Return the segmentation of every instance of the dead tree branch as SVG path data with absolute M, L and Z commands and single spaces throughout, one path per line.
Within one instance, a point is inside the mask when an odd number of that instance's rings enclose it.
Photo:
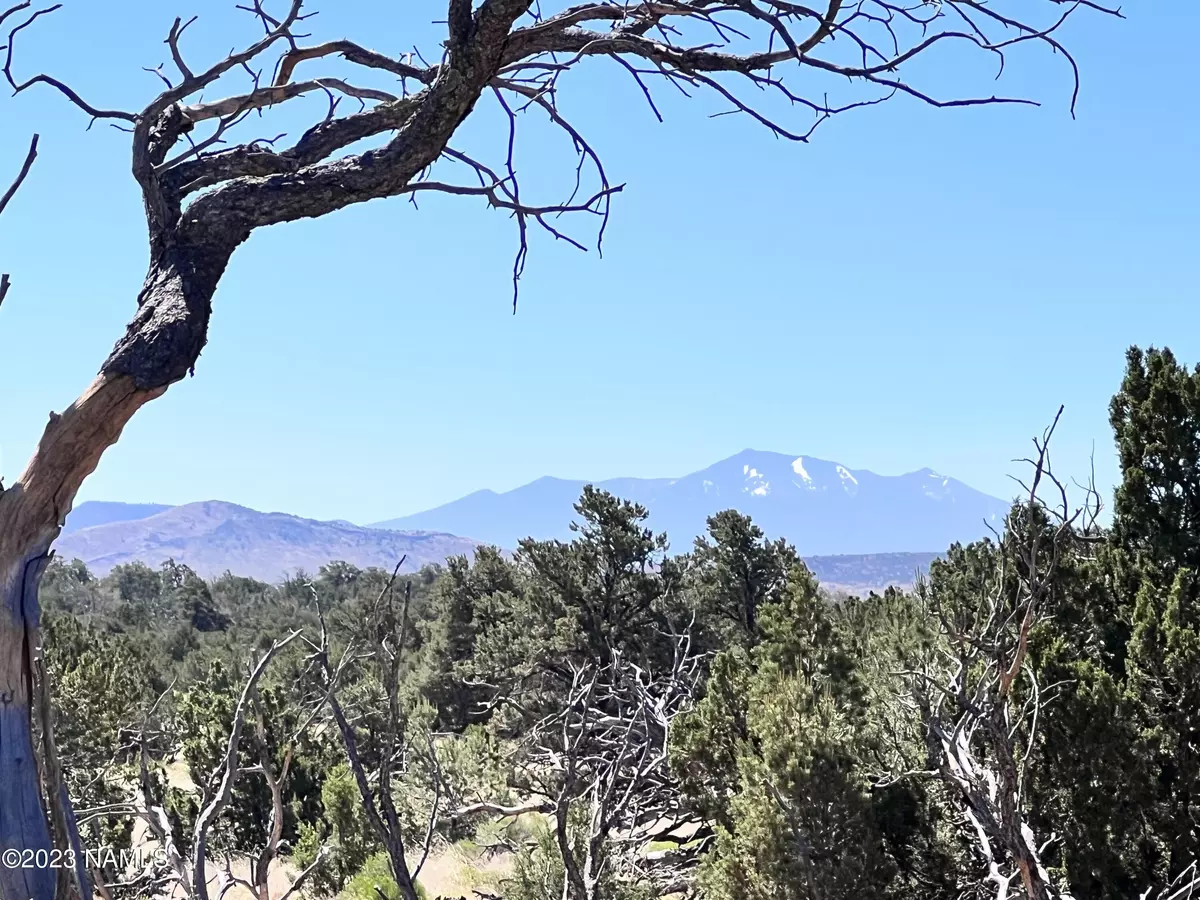
M 518 761 L 522 791 L 534 798 L 534 808 L 549 810 L 556 844 L 564 866 L 565 883 L 553 889 L 569 900 L 596 900 L 612 881 L 650 881 L 661 887 L 688 880 L 696 859 L 688 854 L 645 858 L 640 849 L 683 824 L 676 791 L 667 765 L 670 728 L 676 716 L 691 706 L 703 656 L 692 652 L 690 632 L 675 635 L 675 653 L 670 669 L 657 673 L 646 671 L 613 649 L 607 662 L 572 666 L 571 684 L 560 709 L 538 721 L 523 739 Z
M 38 149 L 39 135 L 35 134 L 32 138 L 26 157 L 17 175 L 9 187 L 0 198 L 0 213 L 1 215 L 28 175 L 37 156 Z
M 405 559 L 401 558 L 373 606 L 369 625 L 374 637 L 369 658 L 375 662 L 383 689 L 386 718 L 377 759 L 377 770 L 369 773 L 359 747 L 359 735 L 349 719 L 337 695 L 337 683 L 344 664 L 331 665 L 328 634 L 318 598 L 317 609 L 321 624 L 321 638 L 313 653 L 325 677 L 325 699 L 342 740 L 350 770 L 357 786 L 367 820 L 388 855 L 393 876 L 404 900 L 419 900 L 413 871 L 409 865 L 404 837 L 392 789 L 392 779 L 397 758 L 406 750 L 408 737 L 399 696 L 399 672 L 407 637 L 411 582 L 405 585 L 403 606 L 398 617 L 393 603 L 395 582 Z M 436 811 L 430 822 L 430 836 L 436 821 Z M 349 658 L 349 647 L 342 662 Z
M 506 202 L 491 204 L 514 215 L 521 240 L 512 280 L 517 283 L 527 251 L 526 220 L 534 220 L 556 238 L 564 237 L 543 220 L 549 213 L 590 212 L 600 214 L 599 247 L 612 193 L 596 155 L 557 109 L 563 77 L 591 58 L 611 60 L 633 76 L 657 117 L 661 117 L 646 78 L 665 81 L 683 90 L 705 89 L 781 137 L 804 142 L 828 117 L 904 95 L 938 107 L 1035 102 L 1026 98 L 991 95 L 939 98 L 903 77 L 909 64 L 949 44 L 966 44 L 1004 64 L 1005 52 L 1021 43 L 1040 43 L 1068 60 L 1073 73 L 1072 108 L 1078 91 L 1078 66 L 1055 35 L 1079 8 L 1120 15 L 1096 3 L 1073 4 L 1063 10 L 1052 0 L 1034 4 L 1056 13 L 1039 23 L 972 0 L 903 7 L 881 0 L 852 4 L 831 0 L 818 10 L 784 0 L 743 0 L 723 5 L 704 0 L 584 3 L 547 15 L 525 0 L 491 0 L 460 20 L 440 63 L 426 64 L 418 53 L 395 59 L 344 38 L 303 47 L 294 26 L 305 18 L 302 0 L 290 0 L 283 16 L 268 15 L 260 2 L 251 8 L 265 32 L 259 40 L 198 72 L 185 61 L 180 39 L 192 21 L 174 20 L 165 40 L 180 78 L 138 112 L 99 109 L 47 73 L 19 80 L 13 71 L 14 38 L 34 19 L 58 7 L 39 10 L 11 30 L 4 73 L 15 92 L 41 84 L 55 88 L 90 116 L 132 123 L 135 173 L 147 198 L 153 243 L 155 231 L 194 230 L 196 239 L 219 232 L 239 243 L 255 228 L 304 217 L 324 215 L 350 203 L 425 190 L 464 194 L 463 186 L 427 177 L 457 126 L 489 87 L 509 118 L 531 105 L 547 113 L 601 180 L 593 204 L 547 203 L 527 206 L 520 200 L 509 135 L 507 178 L 493 180 Z M 316 91 L 339 93 L 374 105 L 347 116 L 329 116 L 308 128 L 289 148 L 274 148 L 254 139 L 227 144 L 249 112 L 271 109 Z M 386 74 L 401 80 L 401 94 L 326 76 L 294 81 L 296 71 L 335 56 L 368 74 Z M 794 90 L 785 84 L 784 66 L 797 75 L 861 85 L 874 94 L 831 105 L 825 89 Z M 251 91 L 215 101 L 187 102 L 241 68 L 251 73 Z M 809 111 L 813 121 L 798 129 L 784 125 L 775 111 L 797 106 Z M 171 147 L 208 121 L 217 123 L 210 134 L 185 152 L 172 154 Z M 390 135 L 380 148 L 339 158 L 335 154 L 359 140 Z M 739 97 L 737 82 L 756 89 L 754 102 Z M 521 110 L 506 107 L 505 92 L 522 97 Z M 257 71 L 273 70 L 271 83 L 260 85 Z M 700 40 L 701 27 L 715 32 L 716 40 Z
M 246 716 L 252 706 L 258 682 L 275 655 L 298 636 L 299 632 L 294 632 L 287 637 L 274 642 L 250 672 L 236 706 L 223 760 L 209 781 L 218 785 L 198 816 L 195 827 L 192 854 L 192 895 L 199 900 L 208 900 L 207 865 L 207 839 L 209 831 L 230 800 L 234 784 L 239 774 L 238 751 Z
M 38 149 L 39 135 L 33 134 L 26 157 L 17 175 L 6 191 L 0 197 L 0 214 L 2 214 L 15 194 L 24 182 L 28 175 L 37 156 Z M 0 273 L 0 305 L 4 300 L 10 287 L 10 275 L 6 273 Z M 2 22 L 4 15 L 0 15 L 0 22 Z
M 945 664 L 930 664 L 925 670 L 908 673 L 912 693 L 927 728 L 928 751 L 944 783 L 959 797 L 997 900 L 1070 900 L 1066 888 L 1051 877 L 1041 859 L 1048 843 L 1038 840 L 1028 822 L 1024 794 L 1027 767 L 1034 756 L 1040 712 L 1048 695 L 1029 662 L 1029 638 L 1036 624 L 1051 612 L 1061 563 L 1066 553 L 1079 549 L 1095 514 L 1086 506 L 1073 508 L 1064 485 L 1055 475 L 1050 460 L 1050 443 L 1063 409 L 1035 443 L 1035 455 L 1023 461 L 1032 468 L 1023 503 L 1014 507 L 996 544 L 995 571 L 979 597 L 944 597 L 925 583 L 917 589 L 940 624 L 946 647 Z M 1015 696 L 1019 677 L 1027 684 L 1025 698 Z M 1053 502 L 1042 499 L 1048 485 L 1054 494 Z M 1096 492 L 1089 489 L 1085 503 L 1090 503 Z

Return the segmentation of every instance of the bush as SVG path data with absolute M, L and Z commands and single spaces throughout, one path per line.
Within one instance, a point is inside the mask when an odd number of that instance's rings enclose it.
M 338 896 L 338 900 L 397 900 L 401 900 L 400 891 L 392 875 L 389 860 L 385 853 L 380 852 L 368 858 L 366 862 L 357 874 L 352 878 Z M 418 896 L 425 900 L 428 894 L 418 882 L 416 886 Z

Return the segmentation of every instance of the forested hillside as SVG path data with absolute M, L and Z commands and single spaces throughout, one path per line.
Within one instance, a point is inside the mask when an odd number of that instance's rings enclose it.
M 187 882 L 206 861 L 221 885 L 268 898 L 267 874 L 281 872 L 311 894 L 360 900 L 442 894 L 528 900 L 596 900 L 658 897 L 936 900 L 966 897 L 1115 898 L 1186 896 L 1200 855 L 1200 580 L 1200 378 L 1164 351 L 1132 351 L 1110 414 L 1122 469 L 1108 529 L 1097 525 L 1094 493 L 1075 501 L 1048 463 L 1045 435 L 1022 476 L 1029 489 L 996 539 L 950 548 L 914 589 L 855 598 L 825 593 L 786 541 L 768 541 L 744 514 L 719 512 L 687 552 L 667 553 L 667 538 L 646 528 L 647 509 L 590 487 L 581 494 L 571 541 L 524 541 L 511 559 L 487 548 L 411 576 L 335 563 L 277 586 L 231 575 L 206 582 L 181 565 L 123 565 L 97 580 L 81 566 L 56 560 L 42 582 L 48 670 L 55 689 L 58 750 L 86 844 L 128 846 L 145 838 L 166 851 L 155 866 L 93 872 L 115 899 Z

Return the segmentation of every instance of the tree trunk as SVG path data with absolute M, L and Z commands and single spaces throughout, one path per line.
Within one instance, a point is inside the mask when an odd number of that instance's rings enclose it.
M 190 371 L 204 345 L 212 295 L 234 245 L 197 251 L 194 245 L 165 248 L 151 266 L 138 302 L 138 312 L 89 389 L 61 415 L 53 413 L 33 456 L 19 480 L 0 494 L 0 765 L 0 900 L 52 900 L 76 892 L 91 900 L 91 891 L 70 803 L 61 780 L 53 738 L 48 689 L 41 654 L 38 587 L 56 539 L 80 487 L 136 411 Z M 73 877 L 57 865 L 74 855 L 76 866 Z
M 51 868 L 36 866 L 37 854 L 50 852 L 51 844 L 48 822 L 43 806 L 33 741 L 31 700 L 32 684 L 25 610 L 28 594 L 36 594 L 37 577 L 26 577 L 25 570 L 34 571 L 40 567 L 36 561 L 29 564 L 5 560 L 2 594 L 4 607 L 0 614 L 0 771 L 0 890 L 5 898 L 46 898 L 55 896 L 56 874 Z
M 0 851 L 0 892 L 6 900 L 50 900 L 68 888 L 57 884 L 60 865 L 68 853 L 75 855 L 77 883 L 74 889 L 90 899 L 87 876 L 70 807 L 58 768 L 49 713 L 48 691 L 42 667 L 38 586 L 50 557 L 50 547 L 84 477 L 93 470 L 103 449 L 115 441 L 124 423 L 148 396 L 131 388 L 126 379 L 110 380 L 102 377 L 62 416 L 53 415 L 34 457 L 19 481 L 0 495 L 0 646 Z M 35 729 L 41 737 L 41 757 L 34 741 Z

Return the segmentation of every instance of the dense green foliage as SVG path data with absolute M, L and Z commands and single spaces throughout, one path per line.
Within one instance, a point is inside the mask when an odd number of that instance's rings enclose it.
M 616 868 L 623 842 L 607 831 L 589 848 L 597 800 L 556 775 L 565 831 L 542 817 L 518 839 L 494 806 L 527 803 L 545 771 L 530 764 L 540 723 L 577 703 L 581 672 L 591 672 L 603 714 L 616 719 L 619 678 L 601 667 L 613 658 L 639 677 L 670 670 L 685 630 L 700 666 L 688 704 L 671 722 L 668 773 L 648 783 L 689 826 L 681 869 L 712 899 L 955 898 L 978 891 L 993 897 L 975 829 L 937 746 L 929 688 L 957 652 L 954 637 L 978 628 L 984 608 L 1019 612 L 1026 570 L 1007 564 L 1037 535 L 1056 540 L 1011 696 L 1011 738 L 1020 767 L 1020 820 L 1045 843 L 1040 860 L 1056 888 L 1079 898 L 1129 898 L 1163 887 L 1200 857 L 1200 372 L 1182 368 L 1168 351 L 1132 351 L 1111 414 L 1122 474 L 1110 527 L 1057 526 L 1047 512 L 1018 507 L 999 538 L 951 548 L 918 589 L 849 599 L 827 596 L 785 540 L 770 541 L 744 515 L 721 512 L 687 553 L 670 554 L 666 537 L 645 528 L 646 510 L 588 487 L 577 505 L 576 537 L 570 542 L 527 540 L 512 555 L 488 548 L 414 575 L 400 614 L 389 573 L 336 563 L 274 586 L 228 574 L 208 583 L 181 565 L 123 565 L 96 579 L 79 562 L 52 564 L 43 583 L 48 661 L 58 701 L 58 743 L 77 806 L 117 802 L 128 790 L 142 738 L 179 839 L 187 837 L 223 752 L 249 661 L 293 628 L 315 641 L 325 622 L 331 657 L 345 660 L 336 688 L 368 773 L 403 746 L 391 790 L 411 865 L 448 843 L 466 841 L 512 854 L 514 862 L 496 889 L 510 897 L 562 897 L 564 880 L 598 853 L 613 861 L 590 889 L 593 897 L 654 896 L 650 870 Z M 279 774 L 283 810 L 281 853 L 314 868 L 311 890 L 354 899 L 400 896 L 324 700 L 329 692 L 310 643 L 295 641 L 280 653 L 255 693 L 239 750 L 241 775 L 211 841 L 215 853 L 260 854 L 269 831 L 273 803 L 264 770 Z M 130 827 L 119 812 L 93 820 L 89 840 L 129 839 Z M 396 701 L 390 709 L 383 651 L 395 653 Z M 986 667 L 962 673 L 963 684 L 982 684 Z

